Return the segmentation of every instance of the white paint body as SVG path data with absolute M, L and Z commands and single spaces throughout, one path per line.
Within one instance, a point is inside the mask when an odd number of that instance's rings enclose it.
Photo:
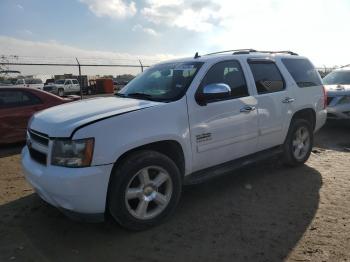
M 29 128 L 52 137 L 69 137 L 73 139 L 95 137 L 95 145 L 91 167 L 81 168 L 69 168 L 52 166 L 50 162 L 52 141 L 44 150 L 48 160 L 46 167 L 30 159 L 27 146 L 22 150 L 22 162 L 25 175 L 41 197 L 51 204 L 76 212 L 90 214 L 105 212 L 108 183 L 113 165 L 120 156 L 132 149 L 158 141 L 173 140 L 181 145 L 185 161 L 185 175 L 279 145 L 284 143 L 293 114 L 301 109 L 312 108 L 316 113 L 315 131 L 325 124 L 326 114 L 321 86 L 299 89 L 280 60 L 282 57 L 294 58 L 288 55 L 279 55 L 273 56 L 286 82 L 286 90 L 258 96 L 252 74 L 247 63 L 248 55 L 223 55 L 198 58 L 205 63 L 194 79 L 184 96 L 176 101 L 166 103 L 115 97 L 91 99 L 62 105 L 37 113 L 31 121 Z M 240 62 L 248 84 L 249 96 L 241 98 L 216 102 L 201 107 L 195 100 L 195 93 L 207 71 L 216 63 L 225 60 L 235 60 Z M 196 135 L 211 133 L 211 139 L 200 143 L 196 142 Z M 246 105 L 254 106 L 258 109 L 245 114 L 239 110 Z M 293 103 L 286 104 L 281 102 L 286 96 L 296 99 Z M 180 61 L 190 61 L 194 59 L 188 59 Z M 264 54 L 259 56 L 272 56 Z
M 25 87 L 38 89 L 42 90 L 44 86 L 44 85 L 40 79 L 18 79 L 15 84 L 14 87 Z M 35 82 L 37 83 L 32 83 Z

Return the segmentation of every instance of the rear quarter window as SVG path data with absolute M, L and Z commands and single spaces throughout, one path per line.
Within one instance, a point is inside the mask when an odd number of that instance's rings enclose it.
M 306 59 L 282 59 L 282 62 L 285 66 L 298 86 L 298 87 L 303 88 L 322 85 L 321 79 L 318 72 L 317 71 L 310 62 Z

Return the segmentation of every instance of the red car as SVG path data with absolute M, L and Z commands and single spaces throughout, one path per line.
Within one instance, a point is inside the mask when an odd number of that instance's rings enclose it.
M 0 87 L 0 144 L 6 144 L 24 141 L 26 136 L 26 130 L 28 121 L 33 114 L 37 112 L 50 107 L 80 99 L 79 97 L 75 96 L 68 98 L 62 98 L 52 94 L 37 89 L 21 87 Z

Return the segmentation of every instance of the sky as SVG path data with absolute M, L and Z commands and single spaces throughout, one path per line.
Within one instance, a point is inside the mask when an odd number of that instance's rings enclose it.
M 63 59 L 98 59 L 111 62 L 119 60 L 136 63 L 140 59 L 149 64 L 175 57 L 192 56 L 197 52 L 202 54 L 219 50 L 249 48 L 260 50 L 290 50 L 308 57 L 317 67 L 350 64 L 350 20 L 350 0 L 224 0 L 218 1 L 208 0 L 61 0 L 0 0 L 0 55 L 16 55 L 30 59 L 46 58 L 52 61 L 63 61 Z

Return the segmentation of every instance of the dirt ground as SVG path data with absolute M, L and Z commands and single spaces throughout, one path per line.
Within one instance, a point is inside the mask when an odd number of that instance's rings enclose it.
M 196 186 L 186 187 L 176 214 L 168 221 L 160 226 L 144 232 L 134 233 L 125 231 L 113 222 L 93 224 L 72 221 L 40 199 L 26 182 L 21 174 L 19 150 L 20 145 L 0 149 L 0 261 L 173 261 L 340 261 L 350 261 L 350 127 L 328 125 L 316 135 L 316 145 L 309 161 L 303 166 L 293 169 L 284 167 L 275 159 L 236 171 L 229 175 Z

